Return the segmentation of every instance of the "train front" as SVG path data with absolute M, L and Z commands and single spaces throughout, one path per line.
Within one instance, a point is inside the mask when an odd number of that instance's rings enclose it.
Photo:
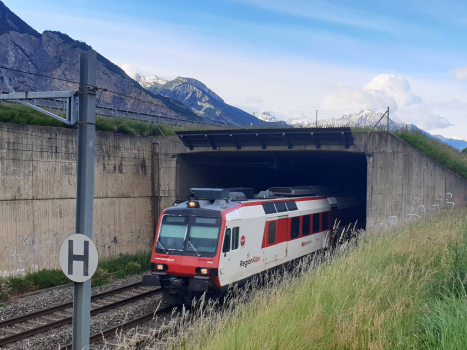
M 143 276 L 143 285 L 161 286 L 164 301 L 176 303 L 190 304 L 194 297 L 199 297 L 206 292 L 214 293 L 220 292 L 218 274 L 219 253 L 221 249 L 221 229 L 226 225 L 222 215 L 222 211 L 233 205 L 227 198 L 229 194 L 217 189 L 208 190 L 204 189 L 192 189 L 192 191 L 197 190 L 198 195 L 190 200 L 179 204 L 165 210 L 161 216 L 151 259 L 151 275 Z

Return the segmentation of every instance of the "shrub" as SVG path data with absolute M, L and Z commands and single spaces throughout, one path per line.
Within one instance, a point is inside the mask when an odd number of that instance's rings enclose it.
M 126 266 L 125 270 L 129 275 L 133 275 L 138 273 L 141 272 L 142 267 L 141 266 L 138 262 L 130 261 Z

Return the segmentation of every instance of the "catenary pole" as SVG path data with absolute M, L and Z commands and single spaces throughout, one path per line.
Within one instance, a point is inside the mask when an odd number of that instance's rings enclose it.
M 387 107 L 387 130 L 389 133 L 389 107 Z
M 96 135 L 95 131 L 96 113 L 96 78 L 97 56 L 96 51 L 89 51 L 80 53 L 79 109 L 78 132 L 77 189 L 76 214 L 76 233 L 83 234 L 92 239 L 93 229 L 94 174 L 95 143 Z M 84 282 L 74 282 L 74 289 L 73 316 L 73 327 L 72 350 L 89 350 L 90 326 L 91 292 L 91 279 Z

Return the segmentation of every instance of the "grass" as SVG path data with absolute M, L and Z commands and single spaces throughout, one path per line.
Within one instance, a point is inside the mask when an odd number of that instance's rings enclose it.
M 151 252 L 143 252 L 136 254 L 105 258 L 100 260 L 96 271 L 92 279 L 92 286 L 98 286 L 110 283 L 114 280 L 124 278 L 128 276 L 145 272 L 150 269 L 150 262 Z M 19 295 L 25 293 L 46 288 L 67 284 L 71 282 L 61 270 L 42 270 L 37 272 L 28 274 L 24 276 L 20 276 L 4 278 L 0 278 L 0 300 L 4 300 L 11 296 Z
M 459 208 L 451 212 L 443 211 L 418 221 L 386 229 L 380 228 L 363 232 L 359 238 L 341 247 L 333 255 L 317 256 L 299 265 L 292 271 L 270 276 L 266 284 L 250 285 L 252 292 L 246 293 L 244 289 L 234 293 L 221 309 L 201 299 L 190 313 L 184 312 L 181 316 L 186 322 L 181 331 L 175 330 L 165 338 L 167 349 L 412 349 L 463 349 L 467 331 L 464 320 L 467 315 L 467 295 L 465 291 L 467 275 L 467 208 Z M 131 349 L 131 338 L 122 339 L 122 348 Z M 147 342 L 149 348 L 156 347 L 155 343 Z

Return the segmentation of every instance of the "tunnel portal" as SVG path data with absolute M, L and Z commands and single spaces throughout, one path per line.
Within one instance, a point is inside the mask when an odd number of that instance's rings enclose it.
M 322 185 L 330 186 L 345 190 L 351 190 L 357 194 L 366 208 L 367 174 L 367 161 L 364 153 L 359 153 L 328 151 L 244 151 L 240 152 L 207 152 L 180 154 L 177 161 L 178 183 L 177 196 L 179 200 L 184 200 L 188 197 L 190 188 L 201 187 L 216 187 L 220 188 L 241 187 L 253 187 L 256 193 L 271 187 Z

